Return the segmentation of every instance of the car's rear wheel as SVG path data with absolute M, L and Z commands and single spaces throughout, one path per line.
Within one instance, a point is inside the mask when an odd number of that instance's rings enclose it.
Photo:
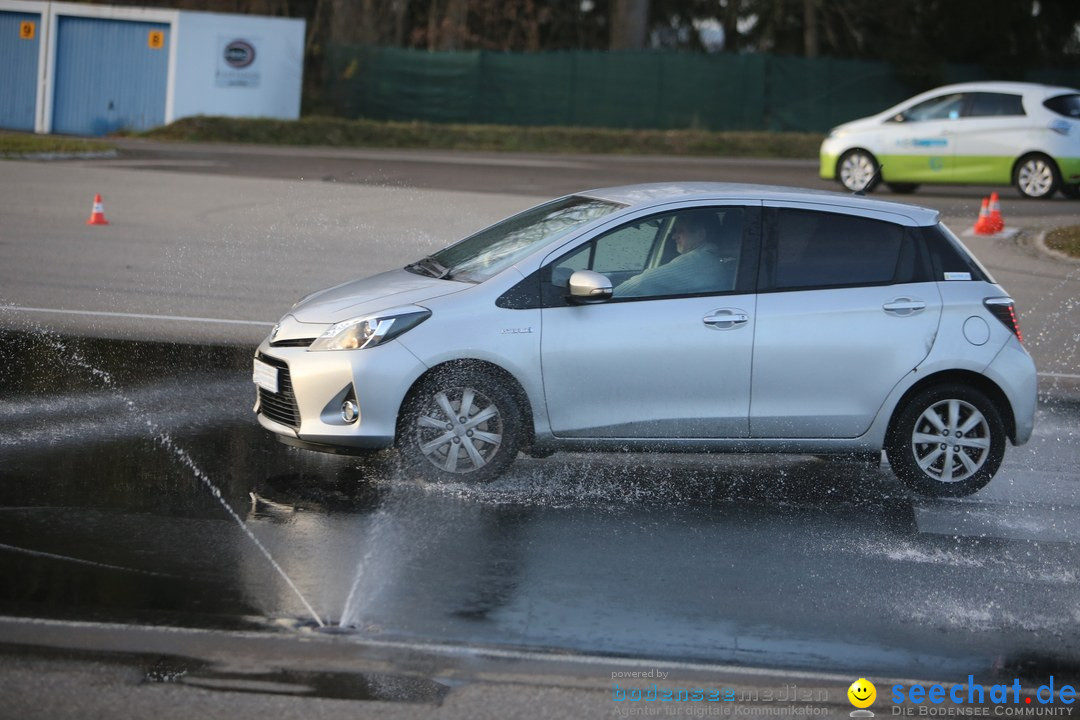
M 1031 154 L 1020 159 L 1017 164 L 1014 175 L 1014 185 L 1022 196 L 1034 199 L 1042 199 L 1051 197 L 1061 184 L 1056 163 L 1050 158 L 1041 154 Z
M 954 497 L 969 495 L 984 487 L 995 475 L 1004 456 L 1005 444 L 1005 428 L 999 412 L 992 402 L 979 390 L 960 384 L 943 384 L 923 390 L 900 408 L 891 425 L 886 440 L 886 454 L 894 472 L 909 488 L 925 496 Z
M 843 154 L 839 160 L 837 176 L 841 184 L 848 190 L 852 192 L 872 192 L 880 180 L 877 174 L 879 165 L 873 155 L 864 150 L 854 149 Z
M 921 186 L 916 183 L 885 183 L 891 192 L 898 194 L 912 194 Z
M 447 368 L 436 372 L 422 380 L 407 397 L 400 414 L 397 443 L 405 468 L 433 481 L 465 481 L 486 482 L 494 479 L 512 463 L 521 445 L 522 433 L 521 412 L 514 397 L 493 373 L 476 369 Z

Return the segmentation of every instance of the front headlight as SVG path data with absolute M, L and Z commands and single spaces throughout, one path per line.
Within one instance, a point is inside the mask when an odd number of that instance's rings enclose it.
M 423 307 L 414 310 L 392 311 L 385 314 L 351 319 L 337 323 L 326 330 L 307 350 L 311 351 L 352 350 L 373 347 L 392 340 L 430 317 L 431 312 Z

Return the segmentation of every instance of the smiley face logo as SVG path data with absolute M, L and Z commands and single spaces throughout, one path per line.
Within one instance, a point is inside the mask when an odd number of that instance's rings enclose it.
M 876 698 L 876 689 L 874 685 L 864 678 L 860 678 L 851 685 L 848 690 L 848 696 L 849 700 L 854 707 L 862 709 L 866 708 L 873 704 Z

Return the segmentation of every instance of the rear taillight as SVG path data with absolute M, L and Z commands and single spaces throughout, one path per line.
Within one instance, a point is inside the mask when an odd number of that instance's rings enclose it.
M 1015 310 L 1015 305 L 1013 299 L 1006 297 L 997 297 L 984 300 L 984 304 L 989 311 L 1008 328 L 1012 331 L 1020 342 L 1024 342 Z

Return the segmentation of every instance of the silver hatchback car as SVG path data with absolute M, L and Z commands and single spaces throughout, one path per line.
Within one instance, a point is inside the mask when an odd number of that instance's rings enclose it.
M 406 267 L 314 293 L 296 303 L 259 347 L 254 362 L 258 421 L 289 445 L 329 452 L 358 452 L 394 447 L 409 470 L 433 479 L 492 480 L 522 452 L 541 457 L 557 449 L 844 454 L 886 453 L 893 470 L 909 487 L 924 495 L 957 496 L 973 493 L 990 481 L 1002 461 L 1007 439 L 1019 446 L 1031 437 L 1036 403 L 1036 367 L 1023 346 L 1013 302 L 932 210 L 848 195 L 775 187 L 705 183 L 671 183 L 608 188 L 566 196 L 524 211 Z

